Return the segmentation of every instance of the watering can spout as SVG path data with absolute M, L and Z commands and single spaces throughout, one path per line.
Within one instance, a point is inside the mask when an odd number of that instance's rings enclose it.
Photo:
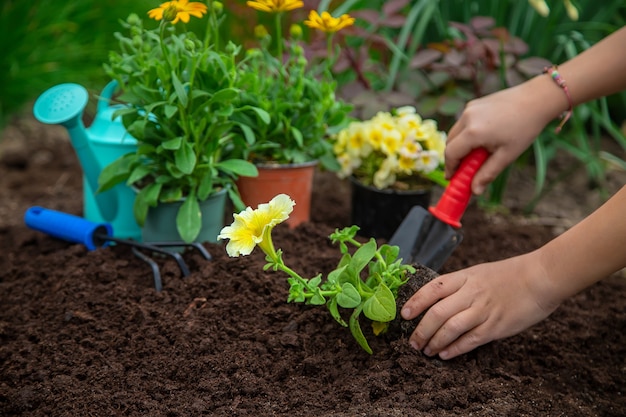
M 118 211 L 118 195 L 111 190 L 101 193 L 97 193 L 98 185 L 98 178 L 103 167 L 99 162 L 90 144 L 88 132 L 82 121 L 82 115 L 89 98 L 87 90 L 78 84 L 66 83 L 52 87 L 39 96 L 34 105 L 33 112 L 36 119 L 43 123 L 50 124 L 56 124 L 64 126 L 68 131 L 72 145 L 77 155 L 86 180 L 89 191 L 93 194 L 99 210 L 103 218 L 107 221 L 112 221 Z

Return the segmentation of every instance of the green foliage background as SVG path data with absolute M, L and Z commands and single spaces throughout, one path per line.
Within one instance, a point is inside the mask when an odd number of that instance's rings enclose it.
M 117 44 L 112 32 L 121 28 L 118 22 L 132 12 L 142 14 L 159 3 L 153 0 L 136 0 L 131 2 L 120 0 L 101 2 L 89 0 L 55 1 L 35 0 L 31 1 L 15 0 L 4 0 L 0 7 L 0 112 L 0 128 L 10 115 L 23 109 L 25 105 L 51 86 L 65 82 L 76 82 L 84 85 L 90 90 L 98 91 L 107 83 L 102 64 L 108 53 Z
M 114 32 L 121 29 L 118 19 L 124 19 L 131 13 L 142 15 L 160 4 L 161 0 L 109 1 L 76 0 L 67 2 L 4 0 L 0 6 L 0 130 L 11 115 L 22 110 L 47 88 L 62 82 L 78 82 L 96 94 L 108 81 L 101 67 L 110 50 L 115 48 Z M 552 10 L 548 17 L 542 17 L 524 0 L 410 0 L 401 11 L 408 19 L 403 28 L 381 23 L 375 32 L 384 38 L 390 52 L 383 78 L 374 84 L 383 90 L 390 90 L 402 71 L 406 71 L 412 55 L 427 42 L 438 42 L 455 36 L 447 24 L 452 21 L 467 23 L 473 16 L 492 16 L 498 26 L 503 26 L 528 44 L 530 56 L 541 56 L 555 63 L 563 62 L 626 24 L 626 2 L 621 0 L 572 0 L 580 14 L 578 21 L 568 19 L 562 0 L 546 0 Z M 608 154 L 601 149 L 600 139 L 606 132 L 626 150 L 626 139 L 618 127 L 626 118 L 626 92 L 576 109 L 575 122 L 569 124 L 559 137 L 548 131 L 535 144 L 532 154 L 523 156 L 521 163 L 534 163 L 537 169 L 537 199 L 544 188 L 548 164 L 558 149 L 563 149 L 576 157 L 587 169 L 591 181 L 601 185 L 606 167 L 611 164 L 626 168 L 623 158 Z M 250 41 L 254 25 L 263 21 L 262 16 L 245 6 L 245 0 L 223 2 L 230 16 L 223 28 L 224 35 L 244 44 Z M 357 10 L 383 10 L 384 6 L 401 0 L 304 0 L 305 8 L 291 17 L 301 20 L 309 9 L 330 10 L 336 15 Z M 506 186 L 506 177 L 495 183 L 491 199 L 497 204 Z M 380 59 L 375 54 L 370 59 Z

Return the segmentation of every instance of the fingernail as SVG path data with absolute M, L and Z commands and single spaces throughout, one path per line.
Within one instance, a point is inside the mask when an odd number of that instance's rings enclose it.
M 450 354 L 448 351 L 444 350 L 439 353 L 439 357 L 444 360 L 448 359 Z
M 401 316 L 405 319 L 409 319 L 409 318 L 411 314 L 411 309 L 407 307 L 401 310 Z
M 432 352 L 430 348 L 428 347 L 426 347 L 423 351 L 424 354 L 428 356 L 432 356 Z
M 414 341 L 410 341 L 409 343 L 412 348 L 416 350 L 419 350 L 419 348 L 418 344 Z
M 483 194 L 485 187 L 482 185 L 478 185 L 474 187 L 474 194 L 479 195 Z

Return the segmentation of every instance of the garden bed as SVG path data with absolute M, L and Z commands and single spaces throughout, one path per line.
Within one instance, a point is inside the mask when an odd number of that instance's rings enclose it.
M 173 260 L 160 259 L 164 290 L 158 293 L 154 290 L 150 268 L 126 247 L 118 246 L 89 252 L 82 246 L 63 242 L 25 228 L 22 215 L 29 206 L 38 205 L 80 215 L 82 210 L 80 168 L 64 131 L 23 119 L 8 127 L 0 150 L 0 415 L 51 416 L 350 416 L 620 416 L 626 408 L 626 322 L 624 277 L 616 274 L 564 303 L 551 317 L 519 335 L 487 345 L 454 360 L 444 361 L 427 357 L 411 349 L 406 340 L 369 339 L 374 352 L 371 356 L 360 349 L 346 328 L 338 326 L 326 309 L 286 303 L 288 285 L 282 273 L 263 272 L 264 258 L 258 249 L 249 257 L 229 258 L 221 244 L 206 244 L 214 259 L 208 262 L 196 253 L 184 254 L 192 273 L 184 280 Z M 327 237 L 335 228 L 349 225 L 349 186 L 327 173 L 316 174 L 311 222 L 292 230 L 281 224 L 274 231 L 275 245 L 284 249 L 287 264 L 309 276 L 334 268 L 339 254 Z M 533 250 L 553 236 L 552 229 L 508 215 L 488 214 L 471 205 L 463 220 L 466 239 L 443 268 L 448 271 Z

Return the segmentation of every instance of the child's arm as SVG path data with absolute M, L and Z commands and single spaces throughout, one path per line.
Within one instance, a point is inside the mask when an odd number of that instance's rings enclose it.
M 488 342 L 517 334 L 548 316 L 562 301 L 603 278 L 626 267 L 626 185 L 606 203 L 580 223 L 537 250 L 530 253 L 501 261 L 478 265 L 467 269 L 440 276 L 415 293 L 402 309 L 402 317 L 410 320 L 429 308 L 409 340 L 415 348 L 424 350 L 427 355 L 439 354 L 442 359 L 448 359 L 469 351 Z
M 460 118 L 449 132 L 445 154 L 446 172 L 449 177 L 458 165 L 461 159 L 473 149 L 484 146 L 492 154 L 475 175 L 472 185 L 473 192 L 480 195 L 486 186 L 507 166 L 513 162 L 532 142 L 546 126 L 550 122 L 569 109 L 569 102 L 565 93 L 547 73 L 536 77 L 522 84 L 469 102 Z M 567 85 L 573 106 L 626 89 L 626 26 L 610 35 L 587 50 L 558 67 L 558 72 Z

